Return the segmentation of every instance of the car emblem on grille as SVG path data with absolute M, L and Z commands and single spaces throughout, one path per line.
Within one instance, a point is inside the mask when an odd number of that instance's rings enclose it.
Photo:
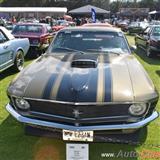
M 83 113 L 78 110 L 79 109 L 74 109 L 73 112 L 72 112 L 75 118 L 79 118 L 79 116 Z
M 78 127 L 79 127 L 79 123 L 75 123 L 75 126 Z

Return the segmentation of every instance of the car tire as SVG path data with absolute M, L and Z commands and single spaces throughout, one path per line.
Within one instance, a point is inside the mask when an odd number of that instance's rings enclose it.
M 14 62 L 14 64 L 13 69 L 17 72 L 21 71 L 24 67 L 24 56 L 23 51 L 19 50 L 18 52 L 17 50 L 16 56 Z
M 135 40 L 135 45 L 138 50 L 139 46 L 137 42 L 136 41 L 136 37 Z
M 153 56 L 153 52 L 151 50 L 149 45 L 148 44 L 146 51 L 146 53 L 147 57 L 152 58 Z

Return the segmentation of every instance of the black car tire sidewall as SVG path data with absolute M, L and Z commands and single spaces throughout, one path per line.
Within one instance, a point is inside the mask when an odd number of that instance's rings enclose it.
M 152 52 L 149 45 L 148 44 L 146 51 L 147 57 L 152 58 L 153 56 Z
M 24 67 L 23 68 L 24 62 L 24 55 L 22 51 L 20 50 L 18 51 L 17 51 L 14 63 L 14 70 L 17 71 L 21 71 Z M 20 64 L 17 63 L 22 63 Z M 20 61 L 22 62 L 19 62 Z

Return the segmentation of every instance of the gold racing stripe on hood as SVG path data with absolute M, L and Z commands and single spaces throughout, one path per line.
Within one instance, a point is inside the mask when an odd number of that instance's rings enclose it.
M 75 54 L 71 54 L 66 61 L 66 63 L 65 61 L 63 66 L 61 66 L 61 68 L 60 72 L 56 79 L 54 84 L 53 87 L 51 95 L 50 99 L 51 98 L 55 98 L 56 99 L 59 88 L 64 75 L 66 71 L 69 67 L 70 65 L 70 61 L 73 59 L 74 55 Z
M 99 102 L 104 102 L 105 90 L 105 77 L 104 73 L 105 75 L 104 70 L 104 56 L 102 53 L 99 57 L 99 61 L 98 74 L 97 89 L 97 94 L 96 101 Z
M 113 60 L 111 65 L 112 79 L 112 101 L 115 102 L 122 102 L 124 101 L 129 102 L 134 100 L 133 90 L 132 85 L 132 81 L 131 81 L 129 72 L 128 67 L 125 61 L 125 55 L 123 56 L 119 56 Z

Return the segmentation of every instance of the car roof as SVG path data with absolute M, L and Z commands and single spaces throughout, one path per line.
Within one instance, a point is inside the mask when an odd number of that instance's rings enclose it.
M 111 27 L 96 27 L 84 26 L 81 26 L 77 27 L 67 27 L 59 31 L 59 32 L 66 31 L 99 31 L 114 32 L 122 32 L 119 28 Z
M 16 24 L 17 25 L 38 25 L 45 26 L 50 24 L 40 23 L 29 23 L 25 22 L 21 22 Z
M 106 22 L 107 23 L 87 23 L 82 26 L 89 26 L 96 27 L 94 26 L 105 27 L 112 27 L 112 25 Z

